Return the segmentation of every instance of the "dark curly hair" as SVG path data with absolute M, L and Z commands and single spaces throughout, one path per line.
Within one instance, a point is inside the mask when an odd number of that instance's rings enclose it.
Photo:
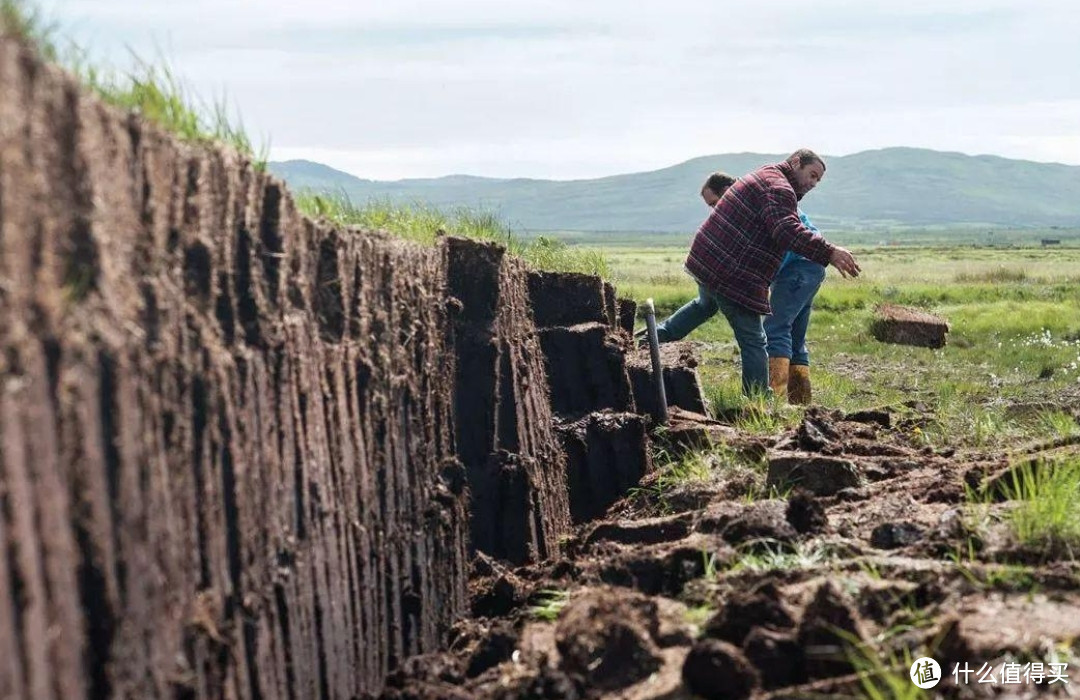
M 707 188 L 718 194 L 722 194 L 725 190 L 736 182 L 736 178 L 724 172 L 717 171 L 709 175 L 701 190 Z

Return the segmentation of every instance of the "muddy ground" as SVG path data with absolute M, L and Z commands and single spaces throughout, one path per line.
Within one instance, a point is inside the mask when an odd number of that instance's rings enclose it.
M 558 559 L 539 566 L 508 568 L 484 556 L 474 560 L 470 597 L 473 618 L 458 624 L 449 653 L 418 657 L 390 677 L 383 698 L 709 698 L 912 697 L 907 653 L 930 651 L 944 677 L 927 697 L 1003 697 L 1068 696 L 1072 685 L 1049 683 L 1052 668 L 1076 676 L 1076 640 L 1080 635 L 1080 567 L 1063 552 L 1027 551 L 1012 544 L 1001 516 L 1015 504 L 1001 501 L 999 484 L 1012 465 L 1043 455 L 1076 452 L 1073 441 L 1016 446 L 1012 462 L 1002 455 L 932 449 L 921 444 L 917 429 L 929 418 L 917 403 L 848 415 L 813 407 L 797 429 L 764 441 L 715 424 L 713 435 L 733 446 L 713 450 L 711 478 L 674 483 L 658 468 L 601 518 L 579 526 Z M 1043 684 L 1014 670 L 1029 662 L 1044 664 Z M 968 505 L 969 493 L 985 493 L 991 504 L 978 508 Z M 953 677 L 956 664 L 973 672 Z

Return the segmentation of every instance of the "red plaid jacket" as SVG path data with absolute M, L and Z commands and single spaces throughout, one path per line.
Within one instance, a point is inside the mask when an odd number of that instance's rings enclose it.
M 820 264 L 827 265 L 835 248 L 821 236 L 813 233 L 802 224 L 797 213 L 797 198 L 791 183 L 792 168 L 787 162 L 764 166 L 741 178 L 729 188 L 699 229 L 693 241 L 685 267 L 697 281 L 711 291 L 761 314 L 771 314 L 768 289 L 788 249 Z

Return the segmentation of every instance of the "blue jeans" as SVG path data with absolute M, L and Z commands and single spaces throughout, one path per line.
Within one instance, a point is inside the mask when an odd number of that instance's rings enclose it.
M 670 342 L 680 340 L 717 313 L 719 306 L 715 296 L 699 283 L 698 288 L 698 296 L 683 306 L 657 326 L 657 333 L 659 342 Z
M 722 296 L 713 293 L 700 284 L 698 297 L 690 301 L 657 326 L 657 333 L 660 343 L 680 340 L 721 310 L 732 328 L 741 355 L 742 369 L 742 387 L 745 395 L 771 393 L 768 383 L 768 355 L 766 349 L 766 338 L 761 315 Z
M 801 257 L 796 256 L 782 266 L 772 284 L 770 302 L 773 311 L 772 315 L 765 318 L 764 327 L 767 338 L 767 356 L 789 358 L 792 365 L 809 365 L 809 353 L 805 342 L 814 298 L 826 276 L 826 271 L 823 266 Z

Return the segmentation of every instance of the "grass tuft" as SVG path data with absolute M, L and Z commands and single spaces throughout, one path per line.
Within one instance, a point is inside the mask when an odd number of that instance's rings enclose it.
M 928 693 L 914 684 L 909 674 L 914 659 L 910 651 L 905 649 L 900 652 L 893 651 L 884 656 L 863 644 L 849 644 L 847 656 L 859 676 L 860 696 L 866 700 L 920 700 L 929 697 Z
M 750 571 L 758 573 L 812 568 L 835 559 L 835 554 L 827 546 L 799 543 L 790 546 L 780 542 L 758 540 L 744 543 L 738 548 L 746 550 L 732 563 L 731 572 Z
M 133 55 L 133 68 L 125 72 L 99 67 L 90 62 L 82 51 L 74 50 L 66 63 L 82 83 L 99 95 L 104 101 L 120 109 L 132 112 L 187 142 L 227 145 L 251 159 L 258 170 L 265 170 L 269 150 L 265 143 L 256 150 L 239 117 L 233 117 L 224 98 L 208 103 L 188 89 L 163 58 L 153 63 Z
M 0 32 L 17 37 L 35 46 L 46 60 L 55 61 L 60 57 L 56 42 L 57 25 L 46 20 L 40 10 L 31 4 L 22 0 L 0 0 Z
M 190 91 L 169 67 L 163 57 L 152 63 L 133 54 L 133 69 L 121 71 L 99 65 L 91 59 L 86 51 L 73 43 L 61 44 L 57 23 L 46 20 L 39 9 L 24 0 L 0 0 L 0 29 L 32 44 L 46 61 L 56 63 L 67 69 L 85 86 L 107 103 L 121 109 L 131 111 L 187 142 L 225 144 L 251 159 L 258 170 L 265 170 L 269 150 L 265 143 L 256 150 L 239 117 L 231 115 L 226 101 L 222 99 L 207 103 Z
M 716 609 L 707 604 L 694 606 L 688 608 L 684 614 L 684 618 L 687 623 L 695 628 L 696 636 L 701 636 L 707 623 L 716 613 Z
M 550 622 L 554 622 L 558 617 L 562 610 L 570 600 L 570 592 L 556 589 L 544 589 L 539 592 L 538 597 L 538 602 L 530 608 L 530 613 L 537 619 Z
M 1080 548 L 1080 458 L 1061 462 L 1033 462 L 1020 465 L 1013 470 L 1012 478 L 1004 487 L 1006 498 L 1019 502 L 1016 508 L 1009 511 L 1007 519 L 1019 543 L 1053 555 L 1074 559 Z
M 1080 433 L 1080 426 L 1073 414 L 1060 410 L 1045 410 L 1038 414 L 1037 423 L 1041 433 L 1051 439 L 1072 437 Z

